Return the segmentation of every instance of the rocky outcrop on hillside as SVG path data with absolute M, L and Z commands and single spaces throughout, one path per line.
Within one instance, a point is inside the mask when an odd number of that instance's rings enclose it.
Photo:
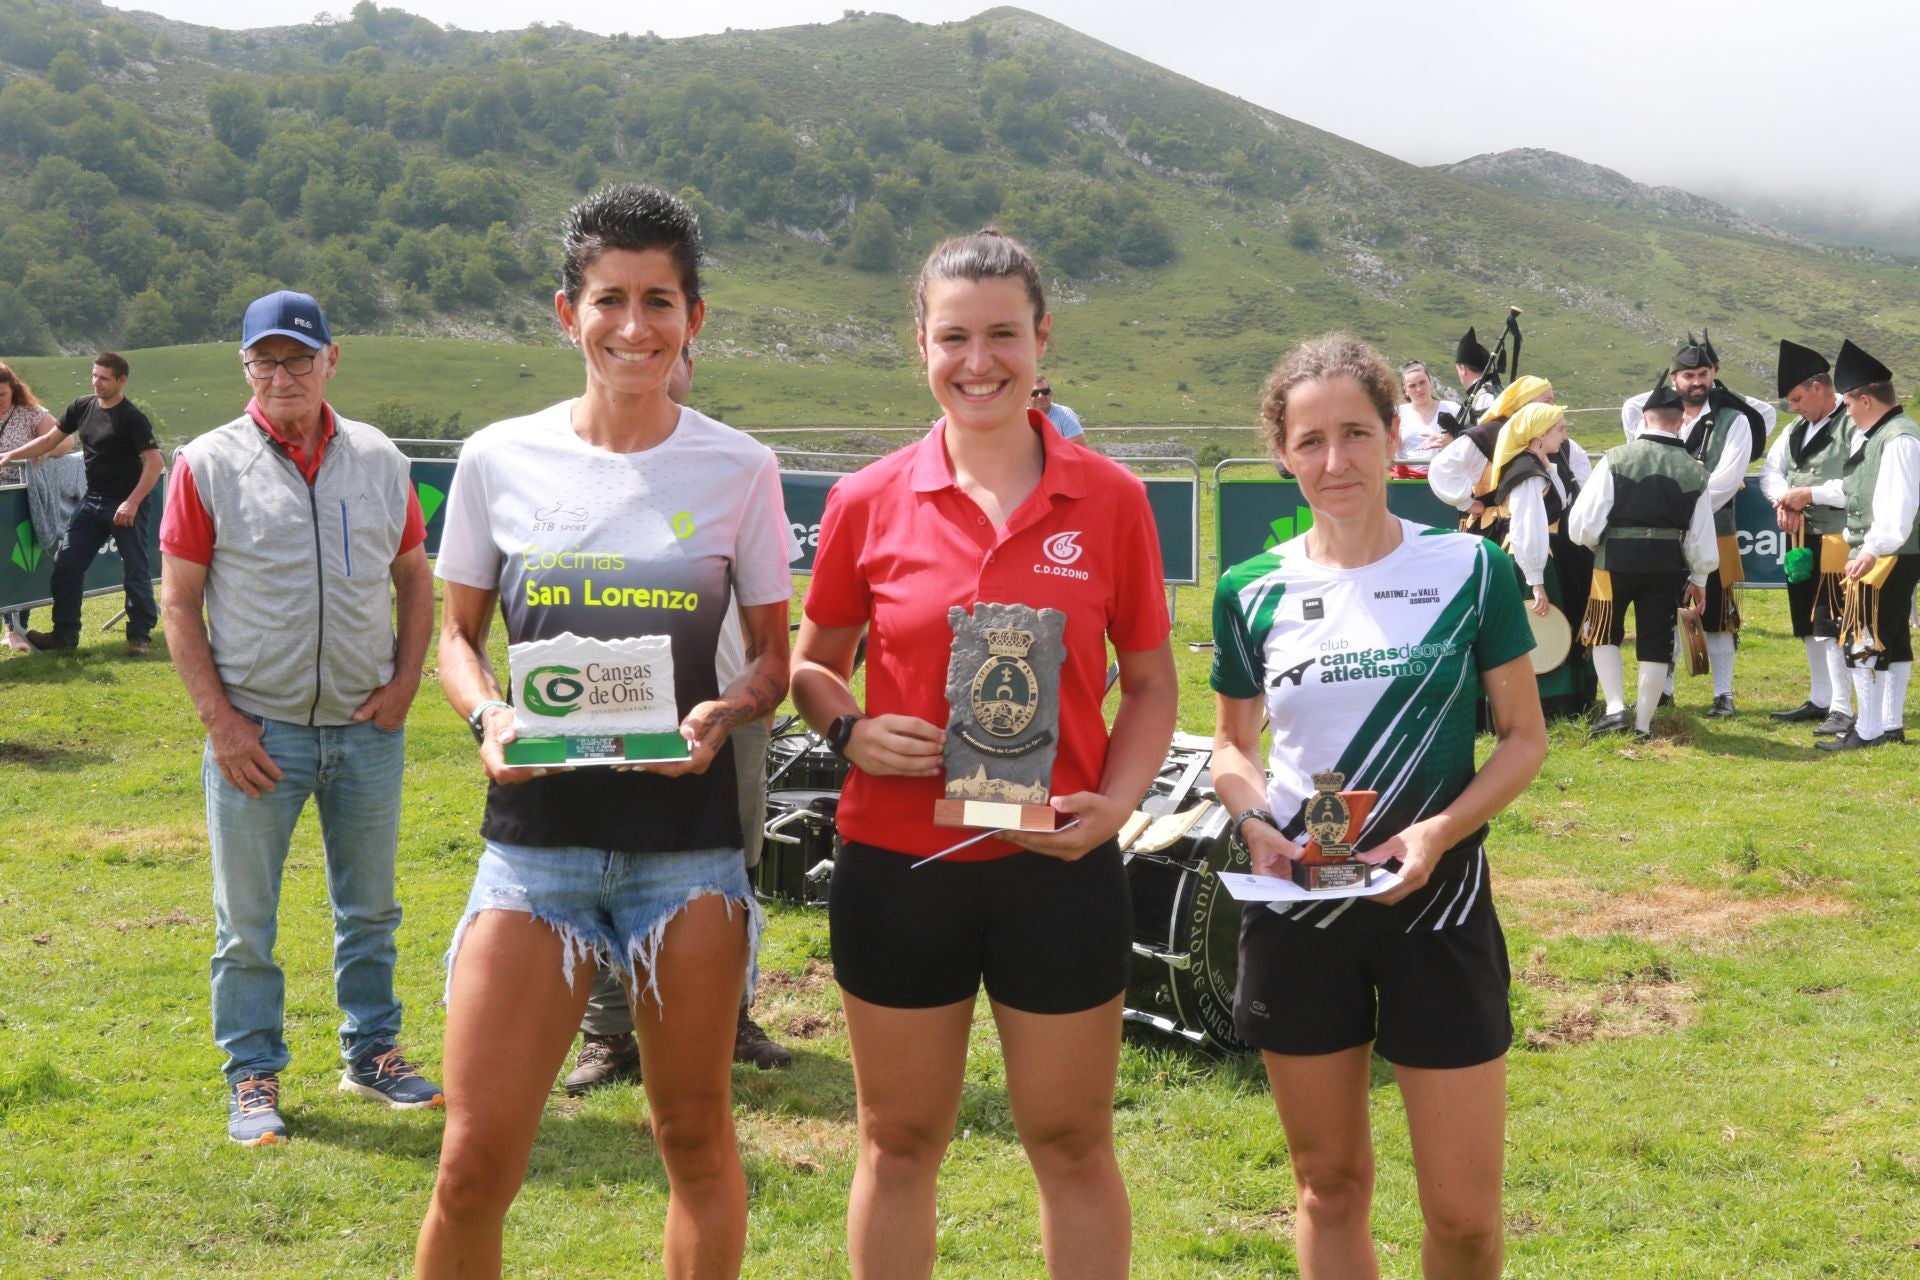
M 1540 194 L 1682 218 L 1774 240 L 1801 243 L 1797 238 L 1716 202 L 1675 187 L 1642 185 L 1611 169 L 1545 149 L 1523 148 L 1477 155 L 1456 163 L 1434 166 L 1438 171 L 1523 194 Z

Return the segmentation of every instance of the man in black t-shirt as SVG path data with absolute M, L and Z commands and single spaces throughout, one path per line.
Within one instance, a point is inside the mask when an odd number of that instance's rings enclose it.
M 27 640 L 37 651 L 72 650 L 79 644 L 84 577 L 99 551 L 111 537 L 124 563 L 128 653 L 140 657 L 149 652 L 151 633 L 158 620 L 146 539 L 149 517 L 143 504 L 160 477 L 163 461 L 149 418 L 122 395 L 130 371 L 127 361 L 117 353 L 103 352 L 93 361 L 92 380 L 95 394 L 74 400 L 59 418 L 59 434 L 50 432 L 11 452 L 0 454 L 0 464 L 28 460 L 50 452 L 67 437 L 78 435 L 83 450 L 87 492 L 74 516 L 52 571 L 53 631 L 28 631 Z

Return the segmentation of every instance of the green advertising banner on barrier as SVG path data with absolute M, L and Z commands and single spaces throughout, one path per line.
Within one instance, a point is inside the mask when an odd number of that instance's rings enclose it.
M 1156 522 L 1163 565 L 1163 580 L 1171 585 L 1197 582 L 1197 477 L 1142 477 Z M 846 472 L 781 471 L 781 481 L 785 508 L 792 530 L 803 551 L 792 567 L 795 573 L 812 573 L 826 500 L 832 485 Z
M 1237 564 L 1307 529 L 1313 521 L 1296 480 L 1273 478 L 1217 480 L 1216 543 L 1221 568 Z M 1787 548 L 1785 535 L 1777 528 L 1772 507 L 1750 477 L 1735 498 L 1736 532 L 1746 586 L 1785 588 L 1783 561 Z M 1456 527 L 1459 513 L 1435 497 L 1425 480 L 1388 481 L 1388 507 L 1400 516 L 1433 527 Z
M 22 607 L 38 607 L 50 603 L 50 581 L 55 558 L 52 550 L 41 546 L 32 526 L 27 488 L 23 485 L 0 488 L 0 584 L 0 612 Z M 83 578 L 85 594 L 94 595 L 122 590 L 124 576 L 121 561 L 113 540 L 108 540 Z M 156 571 L 159 565 L 158 528 L 163 505 L 164 477 L 144 503 L 150 564 Z
M 415 489 L 427 530 L 426 551 L 429 557 L 437 556 L 444 527 L 444 506 L 451 486 L 456 464 L 452 459 L 410 459 L 410 477 Z

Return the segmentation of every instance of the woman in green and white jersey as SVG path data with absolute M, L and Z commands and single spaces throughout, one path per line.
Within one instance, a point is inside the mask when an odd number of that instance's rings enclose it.
M 1286 877 L 1306 842 L 1305 811 L 1317 774 L 1338 773 L 1340 790 L 1378 793 L 1354 841 L 1362 859 L 1398 870 L 1400 884 L 1374 897 L 1249 906 L 1243 926 L 1235 1030 L 1262 1052 L 1293 1160 L 1301 1210 L 1296 1246 L 1305 1278 L 1377 1275 L 1368 1221 L 1374 1164 L 1368 1124 L 1369 1050 L 1394 1064 L 1407 1112 L 1426 1228 L 1421 1255 L 1427 1276 L 1497 1277 L 1503 1252 L 1500 1202 L 1504 1134 L 1508 961 L 1490 892 L 1484 843 L 1488 821 L 1526 788 L 1544 759 L 1546 736 L 1528 652 L 1533 646 L 1511 560 L 1487 539 L 1417 526 L 1388 512 L 1384 492 L 1395 449 L 1393 375 L 1377 354 L 1353 335 L 1332 334 L 1294 348 L 1265 387 L 1262 427 L 1273 455 L 1298 479 L 1314 516 L 1309 531 L 1221 574 L 1215 601 L 1217 723 L 1212 777 L 1258 872 Z M 1484 691 L 1496 725 L 1496 747 L 1475 770 L 1475 704 Z M 1272 749 L 1263 763 L 1258 752 L 1263 723 L 1272 725 Z

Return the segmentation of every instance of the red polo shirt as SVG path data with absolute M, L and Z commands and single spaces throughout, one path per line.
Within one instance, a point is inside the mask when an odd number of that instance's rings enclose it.
M 950 715 L 945 689 L 952 638 L 947 609 L 984 601 L 1054 608 L 1067 614 L 1058 747 L 1050 791 L 1057 796 L 1098 788 L 1109 738 L 1102 711 L 1109 639 L 1121 651 L 1149 651 L 1165 641 L 1170 631 L 1156 529 L 1142 482 L 1118 463 L 1062 439 L 1044 416 L 1029 410 L 1029 423 L 1043 438 L 1043 480 L 999 531 L 956 483 L 944 446 L 944 418 L 922 440 L 838 482 L 829 494 L 804 612 L 820 627 L 870 626 L 865 669 L 866 713 L 912 715 L 944 728 Z M 855 768 L 837 810 L 843 837 L 920 857 L 966 839 L 966 830 L 933 825 L 933 805 L 944 793 L 943 778 L 872 777 Z M 955 860 L 985 860 L 1019 851 L 1005 841 L 989 840 L 952 854 Z

